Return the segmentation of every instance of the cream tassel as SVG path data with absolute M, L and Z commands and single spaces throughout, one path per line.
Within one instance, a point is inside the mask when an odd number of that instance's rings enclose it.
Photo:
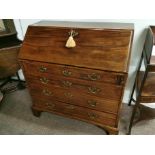
M 76 46 L 76 42 L 74 40 L 72 34 L 68 39 L 66 43 L 66 47 L 69 48 L 77 47 Z

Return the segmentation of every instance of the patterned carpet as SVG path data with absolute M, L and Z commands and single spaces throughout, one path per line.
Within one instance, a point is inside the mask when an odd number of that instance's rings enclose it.
M 31 99 L 27 90 L 27 89 L 23 90 L 22 90 L 11 93 L 6 95 L 1 105 L 0 112 L 0 134 L 3 135 L 105 135 L 106 133 L 101 129 L 96 126 L 80 121 L 63 117 L 47 113 L 46 112 L 42 113 L 41 117 L 37 118 L 33 116 L 30 108 L 31 104 Z M 152 120 L 144 120 L 139 122 L 133 127 L 132 132 L 133 135 L 141 134 L 145 135 L 146 134 L 155 134 L 155 119 L 150 119 Z M 125 104 L 123 104 L 122 111 L 121 120 L 119 125 L 120 131 L 119 135 L 125 135 L 126 133 L 126 129 L 131 112 L 131 107 L 129 107 Z

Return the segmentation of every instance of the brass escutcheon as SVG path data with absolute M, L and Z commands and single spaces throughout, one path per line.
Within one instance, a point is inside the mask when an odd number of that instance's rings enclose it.
M 78 35 L 78 34 L 79 33 L 74 30 L 70 30 L 72 31 L 68 32 L 69 36 L 70 36 L 74 37 Z
M 96 107 L 97 102 L 93 100 L 89 100 L 87 101 L 89 106 L 94 107 Z

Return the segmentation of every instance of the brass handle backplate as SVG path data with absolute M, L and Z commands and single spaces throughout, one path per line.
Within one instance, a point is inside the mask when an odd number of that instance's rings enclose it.
M 62 74 L 67 77 L 71 76 L 72 72 L 71 72 L 67 70 L 64 70 L 63 69 Z
M 64 93 L 64 96 L 68 98 L 72 98 L 74 96 L 72 94 L 67 92 L 68 93 Z
M 93 94 L 98 94 L 101 90 L 101 89 L 94 87 L 88 87 L 88 91 Z
M 65 107 L 68 109 L 73 110 L 75 109 L 75 106 L 73 105 L 69 105 Z
M 72 82 L 66 81 L 62 81 L 63 86 L 68 88 L 72 86 Z
M 88 74 L 88 78 L 93 81 L 99 80 L 101 78 L 100 75 L 99 75 L 95 73 L 91 73 L 93 74 Z
M 47 106 L 50 108 L 54 108 L 56 105 L 55 104 L 50 102 L 51 103 L 47 102 L 46 105 Z
M 93 113 L 88 113 L 88 117 L 93 120 L 97 119 L 98 117 L 99 116 Z
M 47 89 L 43 89 L 42 93 L 47 96 L 53 96 L 53 93 Z
M 47 70 L 47 68 L 43 66 L 42 65 L 39 69 L 40 72 L 46 72 Z
M 40 78 L 41 83 L 43 84 L 47 84 L 49 81 L 47 78 L 43 77 L 44 78 Z
M 94 107 L 96 107 L 97 103 L 96 101 L 92 100 L 88 100 L 87 102 L 89 106 Z

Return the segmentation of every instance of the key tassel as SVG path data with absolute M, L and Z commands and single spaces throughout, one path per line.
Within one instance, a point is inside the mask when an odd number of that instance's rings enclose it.
M 69 36 L 68 41 L 67 39 L 66 46 L 67 48 L 71 48 L 76 47 L 76 42 L 74 40 L 73 36 Z

